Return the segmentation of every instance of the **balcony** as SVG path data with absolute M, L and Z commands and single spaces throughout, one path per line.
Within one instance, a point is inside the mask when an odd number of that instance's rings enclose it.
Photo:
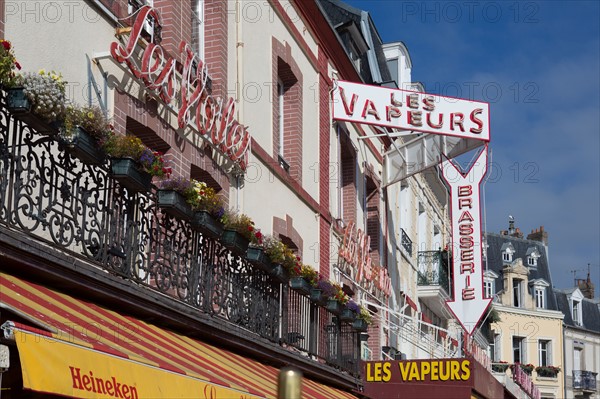
M 450 288 L 448 274 L 448 263 L 447 252 L 441 251 L 419 251 L 417 255 L 418 257 L 418 279 L 417 281 L 419 296 L 431 309 L 440 309 L 445 307 L 445 303 L 449 298 Z
M 408 235 L 405 231 L 404 229 L 400 228 L 401 238 L 401 244 L 402 246 L 408 254 L 408 255 L 412 257 L 412 242 Z
M 579 370 L 573 370 L 573 375 L 572 386 L 573 390 L 580 390 L 587 393 L 592 393 L 597 391 L 597 384 L 596 377 L 598 373 L 589 371 Z
M 131 192 L 112 178 L 108 162 L 98 166 L 85 164 L 67 152 L 56 136 L 39 134 L 21 122 L 15 121 L 5 107 L 5 93 L 0 91 L 0 229 L 0 247 L 13 245 L 17 236 L 21 242 L 28 242 L 18 250 L 36 257 L 41 246 L 53 254 L 54 263 L 43 266 L 55 275 L 81 276 L 85 272 L 71 265 L 81 262 L 95 272 L 86 276 L 100 281 L 107 275 L 117 276 L 131 287 L 127 295 L 141 302 L 151 291 L 167 307 L 176 302 L 178 309 L 163 316 L 166 323 L 179 312 L 191 315 L 208 328 L 222 328 L 225 335 L 230 331 L 220 325 L 235 325 L 249 343 L 263 338 L 275 348 L 283 347 L 317 363 L 328 365 L 358 376 L 360 353 L 359 333 L 333 314 L 268 274 L 252 266 L 244 256 L 237 256 L 224 247 L 218 239 L 213 239 L 192 228 L 188 220 L 173 217 L 158 209 L 156 186 L 147 192 Z M 223 322 L 217 325 L 210 321 L 216 318 Z M 81 292 L 87 288 L 79 285 Z

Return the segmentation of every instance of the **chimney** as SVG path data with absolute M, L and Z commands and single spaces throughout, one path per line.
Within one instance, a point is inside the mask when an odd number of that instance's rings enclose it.
M 511 234 L 515 237 L 519 238 L 523 238 L 524 234 L 521 232 L 520 228 L 517 227 L 515 231 L 515 233 Z
M 536 241 L 541 242 L 546 246 L 548 245 L 548 235 L 547 231 L 545 231 L 543 226 L 542 226 L 538 229 L 534 229 L 527 237 L 528 240 L 532 240 Z
M 584 296 L 586 298 L 590 299 L 594 299 L 595 293 L 595 289 L 594 285 L 591 280 L 590 273 L 588 270 L 587 278 L 588 279 L 577 279 L 576 282 L 577 286 L 580 290 Z M 588 269 L 589 269 L 589 263 L 588 265 Z
M 512 236 L 515 232 L 514 221 L 514 217 L 511 215 L 509 215 L 509 225 L 508 234 Z

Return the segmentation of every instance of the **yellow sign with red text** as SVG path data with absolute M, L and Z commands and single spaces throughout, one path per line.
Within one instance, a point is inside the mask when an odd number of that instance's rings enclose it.
M 207 383 L 196 378 L 175 373 L 127 359 L 117 357 L 50 337 L 14 330 L 15 337 L 21 362 L 24 388 L 40 392 L 46 392 L 76 398 L 90 399 L 101 398 L 135 399 L 142 398 L 190 398 L 213 399 L 259 399 L 259 397 L 237 390 Z

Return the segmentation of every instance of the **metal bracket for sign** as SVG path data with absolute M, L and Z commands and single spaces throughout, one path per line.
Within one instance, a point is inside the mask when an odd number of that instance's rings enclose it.
M 387 137 L 391 140 L 392 148 L 383 154 L 384 160 L 383 187 L 386 187 L 441 163 L 445 153 L 448 158 L 454 158 L 485 145 L 484 141 L 479 140 L 409 131 L 388 130 L 384 129 L 385 133 L 361 136 L 357 139 L 362 140 Z M 402 137 L 402 141 L 397 139 Z

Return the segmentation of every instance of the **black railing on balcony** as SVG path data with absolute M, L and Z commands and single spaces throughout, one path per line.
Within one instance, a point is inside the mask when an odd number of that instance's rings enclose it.
M 595 392 L 597 389 L 597 382 L 596 378 L 598 374 L 597 372 L 586 371 L 582 370 L 573 370 L 573 389 L 577 390 L 581 390 Z
M 401 243 L 403 247 L 407 252 L 411 257 L 412 255 L 412 242 L 408 235 L 403 228 L 400 228 L 401 238 Z
M 448 294 L 450 290 L 448 275 L 448 262 L 447 257 L 443 256 L 443 251 L 418 251 L 418 285 L 425 286 L 440 286 L 445 289 Z
M 147 288 L 170 296 L 195 308 L 200 312 L 226 320 L 264 338 L 296 348 L 356 375 L 358 371 L 359 349 L 358 334 L 345 323 L 340 323 L 333 314 L 280 283 L 268 274 L 253 267 L 244 257 L 236 256 L 222 245 L 218 239 L 212 239 L 193 229 L 188 221 L 174 218 L 161 211 L 157 205 L 157 190 L 153 186 L 150 192 L 132 193 L 111 177 L 107 163 L 99 166 L 87 165 L 72 157 L 54 136 L 41 135 L 22 123 L 14 120 L 5 105 L 5 93 L 0 89 L 0 228 L 15 230 L 49 244 L 68 255 L 89 261 L 96 266 Z

